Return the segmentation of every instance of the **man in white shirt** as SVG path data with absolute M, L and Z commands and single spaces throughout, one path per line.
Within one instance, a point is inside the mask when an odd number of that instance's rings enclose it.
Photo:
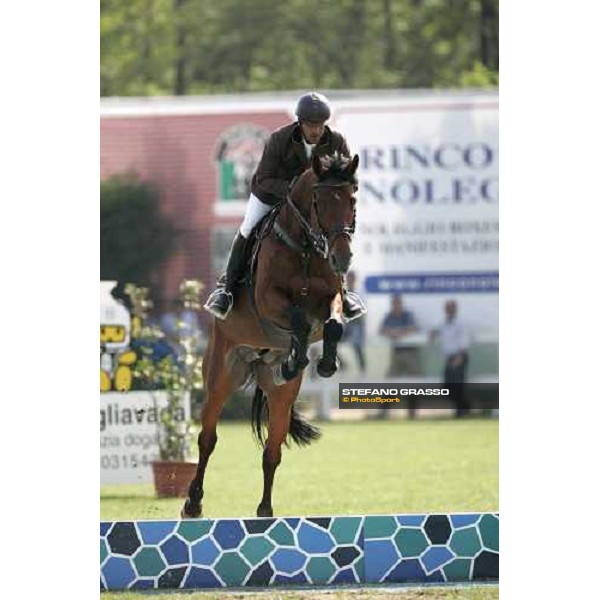
M 464 323 L 457 319 L 457 304 L 455 300 L 447 300 L 445 306 L 446 322 L 439 328 L 431 332 L 430 341 L 438 339 L 445 358 L 444 379 L 444 384 L 448 385 L 452 384 L 452 393 L 456 408 L 455 417 L 466 416 L 470 410 L 468 402 L 464 398 L 464 384 L 468 362 L 468 355 L 469 337 Z

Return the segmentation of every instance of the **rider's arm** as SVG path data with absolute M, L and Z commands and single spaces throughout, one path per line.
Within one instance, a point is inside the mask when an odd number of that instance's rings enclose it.
M 272 136 L 267 142 L 264 149 L 262 157 L 255 173 L 253 189 L 254 192 L 260 200 L 268 204 L 274 204 L 281 199 L 285 197 L 289 184 L 288 180 L 277 177 L 280 165 L 282 161 L 282 149 L 276 137 Z

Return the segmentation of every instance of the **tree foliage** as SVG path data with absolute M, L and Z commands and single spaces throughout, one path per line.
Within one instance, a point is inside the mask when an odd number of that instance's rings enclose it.
M 473 84 L 497 86 L 499 65 L 498 50 L 498 0 L 313 0 L 290 0 L 278 3 L 266 0 L 101 0 L 101 95 L 199 94 L 310 88 L 334 89 L 377 88 L 465 87 Z
M 112 177 L 101 183 L 101 231 L 100 240 L 101 280 L 116 280 L 120 282 L 131 282 L 140 285 L 150 285 L 154 283 L 152 277 L 174 249 L 178 232 L 174 225 L 161 213 L 159 193 L 153 185 L 138 181 L 133 175 L 122 175 Z

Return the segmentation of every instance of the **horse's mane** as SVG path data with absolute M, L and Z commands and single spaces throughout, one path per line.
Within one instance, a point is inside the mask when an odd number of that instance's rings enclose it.
M 354 173 L 349 173 L 348 168 L 352 161 L 352 159 L 336 152 L 334 154 L 321 157 L 322 170 L 318 177 L 318 182 L 323 182 L 329 179 L 334 179 L 338 181 L 346 181 L 355 185 L 357 185 L 358 181 Z

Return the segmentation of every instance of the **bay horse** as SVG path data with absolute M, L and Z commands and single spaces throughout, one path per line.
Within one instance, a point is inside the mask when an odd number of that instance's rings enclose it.
M 289 437 L 299 445 L 307 445 L 320 436 L 320 431 L 302 418 L 293 406 L 300 389 L 304 368 L 308 365 L 307 348 L 310 343 L 323 340 L 323 354 L 318 361 L 317 370 L 322 377 L 332 376 L 337 368 L 337 345 L 342 335 L 343 277 L 348 271 L 352 255 L 351 244 L 355 228 L 357 182 L 355 175 L 359 160 L 357 154 L 351 159 L 337 155 L 321 159 L 313 154 L 311 166 L 293 183 L 285 201 L 255 229 L 257 238 L 250 262 L 249 274 L 236 290 L 235 305 L 226 320 L 214 320 L 202 367 L 204 381 L 205 397 L 198 440 L 199 462 L 181 513 L 182 518 L 197 518 L 202 516 L 203 481 L 207 464 L 217 442 L 217 423 L 224 404 L 235 389 L 254 382 L 256 387 L 252 405 L 252 428 L 263 449 L 263 495 L 257 509 L 257 517 L 273 517 L 272 492 L 275 471 L 281 461 L 281 446 Z M 268 429 L 265 442 L 263 429 L 263 414 L 268 412 Z

